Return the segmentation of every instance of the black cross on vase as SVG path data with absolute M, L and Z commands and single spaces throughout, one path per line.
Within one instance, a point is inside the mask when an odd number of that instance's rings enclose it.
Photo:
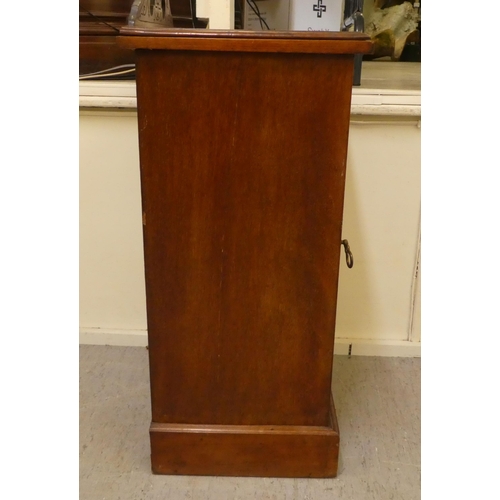
M 317 4 L 314 4 L 313 7 L 313 11 L 317 12 L 317 17 L 320 18 L 322 17 L 322 13 L 326 11 L 326 5 L 323 5 L 323 0 L 317 0 Z

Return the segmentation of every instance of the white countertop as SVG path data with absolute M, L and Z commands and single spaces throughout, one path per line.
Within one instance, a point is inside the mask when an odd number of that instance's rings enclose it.
M 353 88 L 351 104 L 351 113 L 357 115 L 383 115 L 406 116 L 421 116 L 421 64 L 408 62 L 374 61 L 364 61 L 362 65 L 361 78 L 361 85 Z
M 363 61 L 360 86 L 353 87 L 351 106 L 351 114 L 356 115 L 401 116 L 421 116 L 421 92 L 420 63 L 381 61 Z M 100 108 L 135 109 L 137 105 L 136 100 L 136 88 L 135 81 L 115 81 L 81 80 L 79 86 L 79 108 Z

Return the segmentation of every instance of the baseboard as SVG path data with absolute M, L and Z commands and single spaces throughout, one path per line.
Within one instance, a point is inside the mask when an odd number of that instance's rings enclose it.
M 85 345 L 99 345 L 122 346 L 132 346 L 145 347 L 148 345 L 147 330 L 106 329 L 104 328 L 80 327 L 79 338 L 79 343 Z
M 407 357 L 421 357 L 421 342 L 390 340 L 368 339 L 359 339 L 337 338 L 335 341 L 335 354 L 340 355 L 363 356 Z
M 421 357 L 421 342 L 390 340 L 337 338 L 335 341 L 335 354 L 340 355 L 371 356 L 404 357 Z M 87 345 L 133 346 L 146 347 L 148 343 L 147 330 L 106 329 L 102 328 L 82 327 L 80 330 L 80 344 Z

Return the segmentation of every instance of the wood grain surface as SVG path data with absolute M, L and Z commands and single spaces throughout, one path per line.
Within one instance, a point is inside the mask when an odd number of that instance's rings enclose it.
M 373 45 L 368 36 L 361 33 L 335 32 L 281 31 L 211 30 L 199 30 L 174 28 L 158 30 L 152 29 L 141 29 L 125 26 L 120 29 L 120 36 L 117 42 L 123 47 L 133 49 L 188 50 L 217 51 L 258 52 L 272 53 L 274 52 L 297 53 L 359 54 L 371 52 Z
M 152 423 L 150 428 L 152 469 L 154 473 L 163 474 L 213 475 L 218 476 L 228 475 L 270 477 L 335 477 L 338 469 L 339 431 L 335 407 L 331 398 L 330 403 L 329 423 L 328 427 L 312 426 L 260 426 L 162 424 Z
M 137 88 L 147 307 L 153 425 L 151 435 L 154 468 L 161 473 L 200 473 L 254 475 L 265 474 L 265 455 L 274 463 L 296 447 L 303 450 L 303 456 L 287 462 L 276 475 L 335 475 L 339 435 L 332 427 L 330 395 L 349 118 L 354 56 L 343 52 L 367 48 L 365 39 L 308 35 L 289 40 L 280 34 L 252 37 L 217 36 L 157 37 L 123 36 L 124 46 L 136 46 Z M 170 432 L 172 425 L 228 426 L 223 433 Z M 262 435 L 261 426 L 290 426 L 290 433 Z M 171 465 L 172 456 L 190 448 L 187 466 Z M 322 437 L 296 429 L 304 427 L 324 428 Z M 243 456 L 238 466 L 230 464 L 235 453 Z M 248 426 L 249 432 L 234 432 L 235 426 Z M 170 431 L 157 433 L 159 424 Z M 317 53 L 316 43 L 325 44 Z M 210 463 L 202 457 L 215 456 Z

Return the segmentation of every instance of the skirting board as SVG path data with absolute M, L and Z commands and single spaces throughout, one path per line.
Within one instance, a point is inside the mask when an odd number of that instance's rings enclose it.
M 336 338 L 335 343 L 335 354 L 340 355 L 378 356 L 395 357 L 421 357 L 421 342 L 390 340 L 358 339 Z M 148 343 L 147 334 L 147 330 L 106 329 L 102 328 L 80 327 L 79 343 L 85 345 L 135 346 L 146 347 Z
M 148 345 L 147 330 L 110 329 L 86 327 L 80 327 L 79 336 L 79 343 L 85 345 L 98 345 L 121 346 L 128 346 L 145 347 Z
M 336 338 L 334 352 L 338 355 L 376 356 L 395 357 L 421 357 L 421 342 L 390 340 L 360 339 L 354 339 Z

